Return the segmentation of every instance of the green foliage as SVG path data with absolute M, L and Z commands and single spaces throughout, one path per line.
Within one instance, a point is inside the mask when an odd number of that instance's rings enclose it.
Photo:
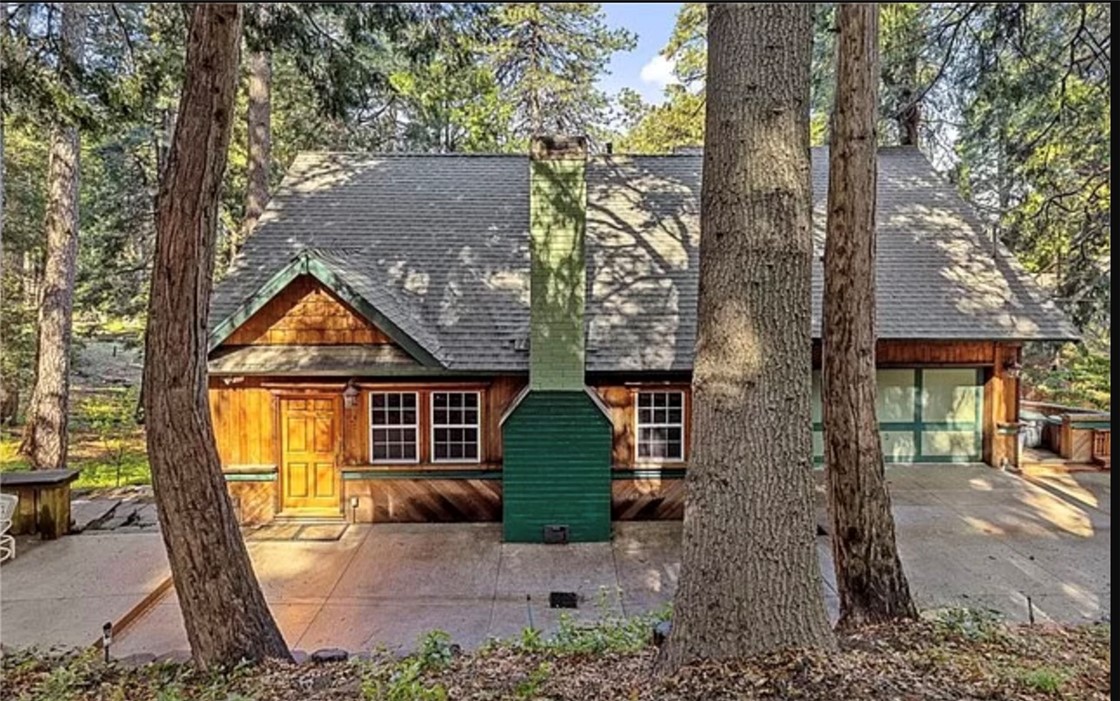
M 450 635 L 444 631 L 436 630 L 423 635 L 420 639 L 416 655 L 423 670 L 443 668 L 450 664 L 455 654 L 455 647 L 452 643 Z
M 1034 669 L 1018 670 L 1012 675 L 1022 684 L 1032 690 L 1048 694 L 1058 694 L 1069 675 L 1061 670 L 1048 667 L 1039 667 Z
M 70 448 L 70 466 L 79 471 L 79 476 L 72 486 L 76 489 L 98 489 L 151 484 L 151 476 L 142 429 L 134 422 L 139 393 L 135 387 L 117 387 L 77 395 L 72 404 Z M 0 471 L 31 469 L 29 465 L 18 452 L 20 436 L 17 430 L 0 434 Z
M 986 609 L 962 608 L 948 608 L 934 612 L 934 621 L 936 625 L 943 633 L 955 636 L 961 636 L 970 640 L 981 641 L 989 640 L 1003 634 L 1001 625 L 1002 619 L 998 612 Z
M 547 638 L 536 628 L 523 628 L 519 638 L 511 643 L 515 648 L 525 652 L 546 652 L 562 655 L 590 655 L 610 653 L 633 653 L 646 648 L 650 643 L 653 629 L 658 623 L 669 619 L 672 610 L 669 605 L 648 614 L 629 617 L 618 616 L 612 612 L 609 592 L 601 588 L 596 603 L 598 618 L 583 623 L 565 611 L 557 619 L 557 631 Z
M 534 699 L 539 696 L 540 688 L 548 679 L 552 671 L 552 665 L 547 662 L 541 662 L 530 674 L 516 684 L 515 690 L 515 694 L 518 699 Z
M 952 90 L 946 92 L 945 112 L 959 124 L 954 152 L 959 160 L 957 175 L 963 193 L 979 207 L 999 236 L 1038 278 L 1052 289 L 1080 327 L 1094 331 L 1110 324 L 1110 85 L 1108 52 L 1098 42 L 1110 32 L 1110 7 L 1103 3 L 1085 3 L 1077 5 L 976 5 L 967 18 L 968 40 L 958 45 L 946 74 Z
M 79 408 L 78 420 L 97 435 L 115 476 L 115 486 L 121 486 L 125 464 L 129 449 L 138 428 L 135 419 L 140 394 L 136 388 L 129 387 L 118 390 L 111 390 L 84 398 Z
M 604 22 L 601 6 L 595 3 L 500 3 L 494 10 L 492 36 L 485 47 L 503 100 L 513 107 L 511 130 L 514 141 L 509 145 L 522 144 L 531 134 L 542 132 L 571 133 L 594 133 L 606 123 L 608 99 L 595 85 L 614 52 L 632 48 L 637 40 L 628 30 L 609 29 Z
M 399 661 L 373 661 L 363 671 L 361 686 L 362 697 L 370 701 L 444 701 L 448 698 L 446 690 L 440 685 L 427 683 L 424 678 L 424 674 L 446 668 L 452 662 L 455 652 L 449 635 L 442 631 L 433 631 L 422 636 L 418 642 L 417 652 Z
M 1111 403 L 1111 374 L 1110 347 L 1107 343 L 1101 348 L 1096 343 L 1077 344 L 1068 344 L 1062 347 L 1055 356 L 1045 353 L 1042 357 L 1028 356 L 1025 364 L 1024 383 L 1030 390 L 1029 399 L 1071 406 L 1093 408 L 1109 412 Z

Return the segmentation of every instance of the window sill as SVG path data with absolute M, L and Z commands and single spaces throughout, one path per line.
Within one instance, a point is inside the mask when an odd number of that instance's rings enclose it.
M 366 463 L 340 466 L 340 468 L 350 472 L 364 471 L 369 472 L 413 472 L 418 470 L 431 471 L 461 471 L 469 469 L 481 471 L 501 470 L 501 463 L 461 462 L 417 462 L 415 463 Z

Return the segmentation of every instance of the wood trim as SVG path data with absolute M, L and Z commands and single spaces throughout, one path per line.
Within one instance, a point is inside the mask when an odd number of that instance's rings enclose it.
M 629 460 L 628 467 L 641 469 L 678 468 L 687 466 L 691 453 L 691 385 L 671 383 L 657 383 L 651 384 L 627 383 L 631 398 L 629 414 L 630 432 Z M 682 396 L 682 460 L 648 461 L 639 461 L 637 455 L 638 426 L 637 417 L 638 410 L 637 395 L 642 392 L 679 392 Z

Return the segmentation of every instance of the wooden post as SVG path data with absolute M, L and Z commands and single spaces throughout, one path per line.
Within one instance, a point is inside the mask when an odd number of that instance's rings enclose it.
M 1018 377 L 1011 377 L 1006 366 L 1019 362 L 1020 347 L 1016 345 L 995 344 L 993 358 L 993 370 L 985 386 L 984 453 L 985 461 L 993 467 L 1018 467 L 1020 462 L 1019 447 L 1019 415 L 1020 405 Z

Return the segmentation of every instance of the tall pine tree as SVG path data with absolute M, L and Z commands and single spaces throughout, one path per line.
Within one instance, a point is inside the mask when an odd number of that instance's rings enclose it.
M 811 197 L 808 114 L 813 7 L 793 4 L 712 4 L 709 9 L 708 100 L 702 190 L 698 324 L 693 376 L 692 460 L 688 472 L 680 584 L 674 600 L 673 628 L 659 659 L 659 670 L 670 672 L 694 660 L 731 658 L 789 648 L 829 648 L 833 643 L 824 606 L 814 535 L 810 393 L 811 339 Z
M 612 54 L 617 51 L 632 48 L 635 42 L 634 36 L 626 30 L 608 28 L 603 18 L 600 4 L 591 3 L 503 3 L 496 9 L 496 28 L 490 50 L 490 56 L 502 97 L 514 107 L 512 131 L 519 143 L 538 133 L 592 134 L 606 125 L 608 98 L 596 85 L 596 79 L 603 73 Z

